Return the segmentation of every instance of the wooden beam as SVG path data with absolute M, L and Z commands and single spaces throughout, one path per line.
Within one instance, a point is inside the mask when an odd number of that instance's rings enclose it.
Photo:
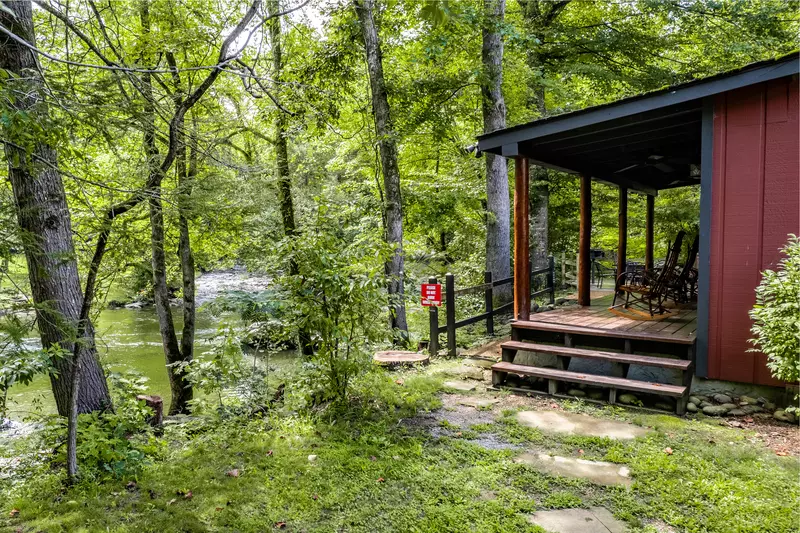
M 627 222 L 628 200 L 628 189 L 625 187 L 619 187 L 618 222 L 618 247 L 617 268 L 616 277 L 618 278 L 625 272 L 627 261 Z
M 581 175 L 580 180 L 580 221 L 578 271 L 578 303 L 582 306 L 590 306 L 590 251 L 591 229 L 592 224 L 591 219 L 591 178 L 587 175 Z
M 518 156 L 515 161 L 514 220 L 514 317 L 518 320 L 528 320 L 530 316 L 530 266 L 529 243 L 529 163 L 527 158 Z
M 654 230 L 654 203 L 655 197 L 650 195 L 646 196 L 646 238 L 645 261 L 645 266 L 647 270 L 651 270 L 653 268 Z

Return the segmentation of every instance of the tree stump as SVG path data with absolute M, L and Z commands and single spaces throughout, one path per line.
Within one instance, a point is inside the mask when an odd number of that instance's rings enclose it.
M 430 360 L 429 355 L 422 353 L 407 351 L 389 350 L 391 351 L 381 351 L 374 354 L 373 360 L 376 364 L 387 367 L 410 366 L 417 364 L 428 364 Z
M 146 406 L 153 410 L 153 415 L 148 418 L 148 423 L 154 427 L 160 427 L 163 422 L 163 401 L 161 397 L 156 395 L 137 395 L 136 399 L 140 401 L 144 401 Z

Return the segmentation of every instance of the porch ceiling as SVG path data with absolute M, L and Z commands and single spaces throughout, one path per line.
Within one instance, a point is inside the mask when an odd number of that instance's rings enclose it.
M 700 184 L 700 173 L 702 100 L 645 112 L 614 120 L 585 126 L 554 134 L 520 140 L 516 145 L 517 155 L 527 157 L 534 163 L 553 169 L 588 175 L 595 179 L 652 193 L 661 189 Z
M 550 168 L 582 175 L 655 195 L 659 189 L 700 184 L 701 135 L 702 109 L 704 99 L 724 92 L 786 76 L 798 74 L 800 54 L 796 52 L 786 56 L 751 64 L 739 69 L 610 103 L 543 119 L 478 136 L 478 150 L 508 157 L 527 157 L 531 162 Z

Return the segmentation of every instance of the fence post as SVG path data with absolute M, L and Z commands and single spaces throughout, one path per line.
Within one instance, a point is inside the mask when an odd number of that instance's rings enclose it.
M 452 273 L 447 273 L 446 276 L 445 298 L 446 302 L 446 318 L 447 340 L 447 345 L 448 355 L 452 357 L 456 355 L 456 330 L 455 325 L 456 319 L 454 277 Z
M 548 258 L 548 268 L 547 279 L 548 287 L 550 290 L 550 304 L 555 304 L 555 278 L 554 280 L 555 262 L 554 258 L 551 254 Z
M 486 271 L 484 275 L 484 282 L 488 285 L 484 292 L 485 294 L 485 312 L 487 313 L 486 326 L 488 335 L 494 335 L 493 306 L 493 283 L 492 272 Z
M 439 349 L 439 343 L 438 306 L 429 306 L 429 327 L 430 331 L 429 342 L 429 352 L 431 356 L 437 356 Z M 429 284 L 437 284 L 438 282 L 437 277 L 429 277 Z

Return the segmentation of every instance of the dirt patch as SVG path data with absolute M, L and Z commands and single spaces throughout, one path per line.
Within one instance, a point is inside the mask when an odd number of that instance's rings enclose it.
M 738 417 L 727 419 L 724 424 L 731 427 L 752 431 L 756 434 L 748 440 L 755 443 L 760 442 L 780 455 L 800 456 L 800 428 L 796 425 L 777 421 L 767 414 L 760 413 L 752 416 Z

